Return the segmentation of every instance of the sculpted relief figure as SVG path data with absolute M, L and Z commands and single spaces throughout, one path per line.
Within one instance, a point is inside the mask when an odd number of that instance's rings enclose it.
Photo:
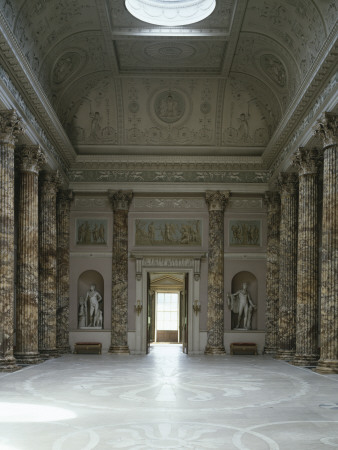
M 228 306 L 234 314 L 238 314 L 237 326 L 234 328 L 239 329 L 241 324 L 243 329 L 250 330 L 252 327 L 252 316 L 254 311 L 257 307 L 252 301 L 249 293 L 247 289 L 247 284 L 245 281 L 242 286 L 242 289 L 232 294 L 227 293 L 228 301 Z

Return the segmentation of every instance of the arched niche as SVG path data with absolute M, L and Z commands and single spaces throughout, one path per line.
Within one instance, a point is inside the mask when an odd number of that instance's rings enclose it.
M 78 329 L 94 330 L 103 329 L 104 297 L 104 280 L 101 274 L 94 270 L 89 270 L 82 272 L 78 279 Z
M 236 274 L 232 279 L 231 284 L 231 293 L 235 293 L 242 289 L 243 283 L 247 283 L 247 290 L 250 295 L 252 301 L 257 307 L 258 299 L 258 284 L 257 279 L 254 274 L 248 271 L 241 271 Z M 238 320 L 238 315 L 232 311 L 231 314 L 231 329 L 236 329 Z M 252 321 L 252 328 L 253 330 L 257 329 L 257 309 L 253 312 Z M 241 321 L 240 328 L 242 327 L 243 319 L 242 317 Z

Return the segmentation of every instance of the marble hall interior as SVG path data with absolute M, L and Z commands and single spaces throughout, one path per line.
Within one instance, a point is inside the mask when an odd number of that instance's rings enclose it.
M 338 180 L 337 1 L 331 0 L 0 0 L 0 450 L 182 449 L 263 450 L 328 450 L 338 446 Z

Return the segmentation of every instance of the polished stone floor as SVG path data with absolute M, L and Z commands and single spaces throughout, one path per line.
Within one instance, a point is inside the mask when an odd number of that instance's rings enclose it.
M 181 348 L 175 345 L 154 346 L 148 356 L 110 355 L 68 355 L 10 374 L 0 373 L 0 450 L 21 450 L 168 449 L 313 450 L 329 450 L 338 447 L 338 375 L 327 376 L 319 375 L 308 369 L 298 368 L 265 356 L 202 356 L 189 357 L 181 353 Z

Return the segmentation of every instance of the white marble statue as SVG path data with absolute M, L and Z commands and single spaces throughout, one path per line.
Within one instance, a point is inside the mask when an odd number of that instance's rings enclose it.
M 238 314 L 237 326 L 234 328 L 239 329 L 240 327 L 241 321 L 243 317 L 242 325 L 242 329 L 250 330 L 252 327 L 252 316 L 254 311 L 257 307 L 252 301 L 249 293 L 247 289 L 247 284 L 248 283 L 244 282 L 240 290 L 232 294 L 227 293 L 228 301 L 228 306 L 234 314 Z
M 88 320 L 89 322 L 87 326 L 90 327 L 102 327 L 102 311 L 99 304 L 102 300 L 102 297 L 98 291 L 97 292 L 95 284 L 91 284 L 89 290 L 86 295 L 86 302 L 89 314 L 88 315 Z

